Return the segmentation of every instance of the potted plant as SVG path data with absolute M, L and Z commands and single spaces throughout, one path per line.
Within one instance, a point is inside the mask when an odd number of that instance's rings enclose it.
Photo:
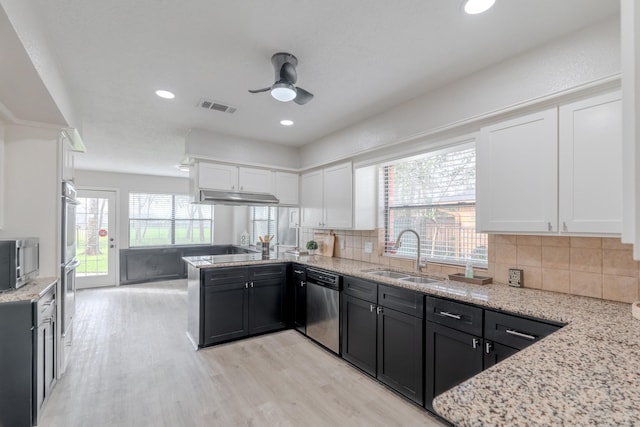
M 317 250 L 318 248 L 318 244 L 316 241 L 312 240 L 311 240 L 306 243 L 306 248 L 309 252 L 310 255 L 313 255 L 316 249 Z

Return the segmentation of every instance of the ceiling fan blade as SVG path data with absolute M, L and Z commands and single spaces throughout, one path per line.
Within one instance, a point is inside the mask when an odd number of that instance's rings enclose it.
M 289 62 L 285 62 L 282 66 L 280 70 L 280 80 L 284 79 L 291 83 L 291 84 L 295 84 L 297 80 L 297 73 L 294 65 Z
M 295 98 L 294 97 L 294 102 L 299 105 L 303 105 L 307 103 L 313 99 L 314 95 L 307 91 L 297 86 L 296 91 L 297 89 L 297 94 Z
M 265 92 L 271 90 L 271 87 L 266 87 L 268 88 L 264 88 L 255 90 L 247 90 L 251 93 L 258 93 Z

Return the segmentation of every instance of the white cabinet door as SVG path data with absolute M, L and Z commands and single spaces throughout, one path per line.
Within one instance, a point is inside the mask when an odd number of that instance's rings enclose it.
M 369 167 L 356 168 L 354 172 L 353 198 L 354 200 L 354 221 L 353 228 L 357 230 L 374 230 L 377 226 L 377 199 L 378 181 L 377 166 L 367 166 Z
M 61 170 L 61 176 L 63 181 L 74 181 L 74 158 L 75 154 L 71 146 L 71 142 L 67 136 L 66 132 L 61 132 L 59 142 L 61 157 L 61 163 L 62 161 Z
M 323 227 L 330 228 L 351 228 L 353 225 L 353 174 L 352 163 L 350 162 L 324 169 L 324 185 L 323 189 L 324 209 L 324 216 Z
M 202 189 L 229 190 L 238 191 L 238 167 L 205 162 L 201 162 L 196 164 L 198 181 L 198 187 Z
M 300 183 L 301 187 L 300 197 L 301 205 L 301 214 L 300 223 L 302 227 L 306 227 L 319 228 L 323 226 L 323 170 L 319 170 L 301 175 L 301 179 Z
M 558 231 L 557 224 L 558 209 L 557 200 L 558 189 L 557 118 L 557 108 L 552 108 L 541 112 L 521 117 L 482 128 L 477 144 L 477 227 L 479 232 L 532 232 L 545 233 Z
M 239 170 L 239 191 L 274 194 L 275 193 L 274 178 L 274 172 L 264 169 L 259 169 L 240 167 Z
M 622 221 L 622 126 L 621 92 L 614 92 L 561 106 L 559 118 L 559 150 L 560 206 L 559 215 L 561 232 L 574 233 L 620 233 Z
M 275 195 L 279 200 L 281 205 L 298 205 L 299 199 L 299 178 L 298 174 L 283 172 L 275 172 Z

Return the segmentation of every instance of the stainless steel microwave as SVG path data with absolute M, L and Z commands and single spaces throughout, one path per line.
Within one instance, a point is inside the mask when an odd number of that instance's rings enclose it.
M 19 288 L 28 283 L 39 274 L 39 238 L 22 238 L 20 239 L 4 239 L 0 240 L 0 292 Z

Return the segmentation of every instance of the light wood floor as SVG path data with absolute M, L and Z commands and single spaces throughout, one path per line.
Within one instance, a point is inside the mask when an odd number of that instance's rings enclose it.
M 66 375 L 59 381 L 39 422 L 42 427 L 161 426 L 439 426 L 443 425 L 425 411 L 403 399 L 295 331 L 285 331 L 196 351 L 186 337 L 186 283 L 181 281 L 78 291 L 74 347 Z

